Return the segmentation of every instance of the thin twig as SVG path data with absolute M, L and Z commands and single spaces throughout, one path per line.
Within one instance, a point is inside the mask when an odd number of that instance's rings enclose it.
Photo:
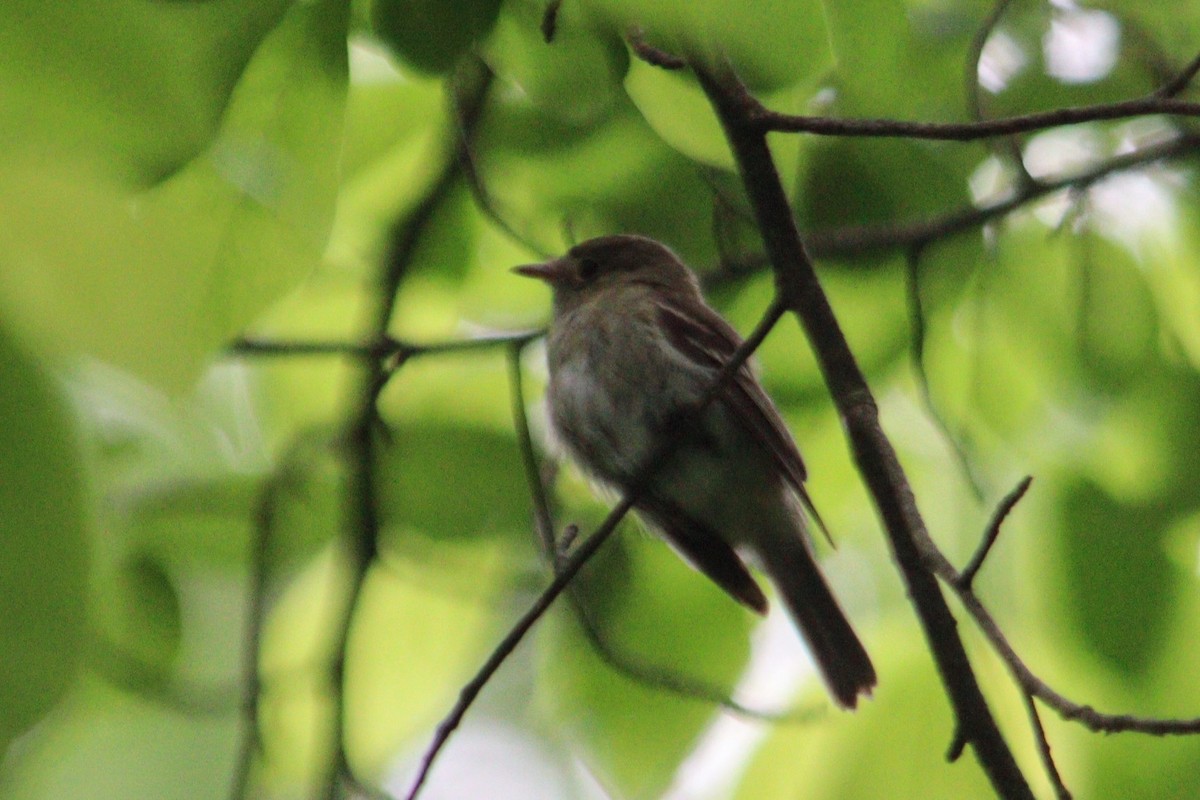
M 249 357 L 275 357 L 330 356 L 380 359 L 386 361 L 405 361 L 409 359 L 455 352 L 484 350 L 526 343 L 543 335 L 544 331 L 533 330 L 508 333 L 497 333 L 470 338 L 421 343 L 399 340 L 386 335 L 369 342 L 351 342 L 259 339 L 254 337 L 242 337 L 230 344 L 227 351 L 230 355 Z
M 1020 133 L 1040 131 L 1055 127 L 1092 122 L 1124 119 L 1152 115 L 1187 117 L 1200 117 L 1200 103 L 1165 97 L 1152 96 L 1096 105 L 1068 107 L 1016 116 L 961 123 L 945 123 L 872 118 L 851 119 L 785 114 L 767 109 L 755 100 L 749 103 L 749 124 L 763 131 L 802 133 L 825 136 L 879 138 L 902 138 L 947 141 L 972 141 Z
M 997 0 L 987 15 L 975 31 L 968 46 L 964 76 L 965 94 L 969 116 L 976 121 L 982 121 L 984 117 L 980 92 L 979 69 L 983 52 L 988 41 L 1012 0 Z
M 553 561 L 558 550 L 553 537 L 555 528 L 548 494 L 542 481 L 526 411 L 520 360 L 525 348 L 525 342 L 511 344 L 507 352 L 509 376 L 511 409 L 523 466 L 533 504 L 535 528 L 542 551 Z
M 1034 698 L 1029 693 L 1023 692 L 1022 695 L 1036 740 L 1040 757 L 1043 767 L 1053 786 L 1058 800 L 1072 800 L 1072 795 L 1062 778 L 1053 757 L 1052 750 Z
M 584 633 L 598 655 L 609 667 L 642 685 L 655 690 L 662 691 L 683 699 L 718 706 L 732 714 L 745 719 L 776 724 L 790 724 L 810 722 L 825 714 L 828 707 L 821 705 L 775 711 L 755 708 L 733 700 L 725 689 L 692 676 L 682 674 L 676 669 L 648 663 L 618 650 L 586 609 L 582 601 L 574 592 L 567 592 Z
M 1200 54 L 1196 54 L 1192 61 L 1173 78 L 1157 90 L 1154 96 L 1163 99 L 1175 97 L 1187 89 L 1192 80 L 1200 69 Z
M 686 68 L 687 64 L 686 60 L 652 45 L 646 40 L 644 31 L 640 28 L 634 27 L 627 32 L 626 39 L 634 53 L 642 60 L 647 63 L 665 70 L 674 71 Z
M 1077 722 L 1092 731 L 1102 733 L 1134 732 L 1158 736 L 1189 735 L 1200 734 L 1200 718 L 1167 719 L 1097 712 L 1093 707 L 1072 701 L 1051 687 L 1031 670 L 1019 656 L 992 615 L 973 590 L 960 588 L 961 574 L 929 538 L 927 534 L 918 540 L 922 558 L 930 570 L 956 593 L 964 608 L 973 619 L 1022 689 L 1056 711 L 1062 718 Z
M 811 719 L 813 714 L 811 709 L 789 710 L 778 712 L 755 709 L 735 701 L 721 688 L 682 674 L 673 669 L 646 663 L 621 652 L 610 643 L 575 591 L 567 593 L 586 637 L 600 658 L 613 669 L 644 686 L 684 698 L 720 706 L 744 718 L 775 722 L 793 722 Z M 556 572 L 560 571 L 578 533 L 578 528 L 573 525 L 568 526 L 560 543 L 554 541 L 554 524 L 547 491 L 543 483 L 527 418 L 520 365 L 524 343 L 516 343 L 508 349 L 509 375 L 512 411 L 525 474 L 533 501 L 535 525 L 543 553 L 552 561 Z
M 346 711 L 344 680 L 347 650 L 359 600 L 368 571 L 376 559 L 380 527 L 375 481 L 378 416 L 377 399 L 393 373 L 413 354 L 399 351 L 385 364 L 378 360 L 368 361 L 354 399 L 357 407 L 348 436 L 347 515 L 347 551 L 350 573 L 344 605 L 334 633 L 333 669 L 331 677 L 332 759 L 325 777 L 323 796 L 328 800 L 337 799 L 340 785 L 353 773 L 345 747 Z M 493 81 L 492 72 L 478 69 L 478 63 L 469 63 L 450 81 L 453 112 L 459 129 L 452 152 L 446 154 L 442 170 L 411 213 L 394 228 L 380 282 L 376 306 L 369 310 L 367 330 L 376 342 L 386 342 L 400 285 L 410 266 L 420 238 L 438 208 L 461 177 L 463 150 L 468 147 Z
M 976 498 L 982 502 L 984 491 L 966 447 L 960 436 L 954 432 L 940 411 L 934 399 L 926 367 L 925 354 L 926 322 L 922 300 L 919 274 L 921 247 L 915 246 L 906 251 L 907 281 L 906 285 L 911 335 L 911 358 L 923 404 L 928 415 L 955 457 L 961 471 Z
M 1011 197 L 982 206 L 968 206 L 924 220 L 855 226 L 810 233 L 807 244 L 816 259 L 857 257 L 940 241 L 977 228 L 996 220 L 1032 202 L 1064 189 L 1085 189 L 1117 173 L 1145 167 L 1150 164 L 1196 153 L 1200 148 L 1200 135 L 1186 134 L 1173 139 L 1116 156 L 1081 172 L 1041 181 L 1035 186 L 1020 190 Z
M 1044 197 L 1063 190 L 1083 190 L 1115 174 L 1145 167 L 1154 163 L 1196 154 L 1200 149 L 1200 135 L 1184 134 L 1179 137 L 1110 158 L 1084 171 L 1042 181 L 1035 185 L 1022 187 L 1010 197 L 983 206 L 969 205 L 922 220 L 855 225 L 807 234 L 806 246 L 814 259 L 853 259 L 917 247 L 922 247 L 976 230 Z M 767 257 L 758 254 L 705 275 L 705 285 L 716 286 L 754 274 L 768 266 Z
M 979 80 L 979 68 L 985 45 L 1013 0 L 998 0 L 974 34 L 968 48 L 965 76 L 965 89 L 968 114 L 972 121 L 980 122 L 986 119 L 983 108 L 981 86 Z M 997 147 L 1016 171 L 1019 184 L 1026 185 L 1036 183 L 1025 166 L 1019 140 L 1014 136 L 1007 136 Z
M 981 541 L 974 555 L 960 574 L 956 588 L 962 591 L 970 591 L 975 577 L 991 550 L 998 537 L 1001 528 L 1007 516 L 1028 491 L 1033 480 L 1032 476 L 1025 476 L 1011 492 L 1004 497 L 996 509 Z
M 681 437 L 671 437 L 652 452 L 621 499 L 597 529 L 574 550 L 548 586 L 508 632 L 476 674 L 461 690 L 458 701 L 438 726 L 433 739 L 423 758 L 406 800 L 416 800 L 436 760 L 480 692 L 533 626 L 571 582 L 579 571 L 607 540 L 644 491 L 648 481 L 681 444 Z M 785 307 L 777 300 L 767 310 L 752 334 L 735 351 L 714 379 L 691 413 L 698 414 L 714 401 L 721 390 L 758 347 L 785 312 Z
M 498 229 L 512 240 L 540 258 L 547 259 L 552 255 L 543 247 L 533 241 L 531 237 L 517 230 L 505 214 L 500 211 L 484 180 L 475 158 L 471 132 L 463 127 L 463 120 L 458 120 L 459 156 L 461 168 L 477 209 Z M 491 67 L 481 58 L 475 58 L 477 69 L 491 74 Z M 548 7 L 544 21 L 552 18 L 551 11 L 557 12 L 557 2 Z
M 253 766 L 262 749 L 259 707 L 262 680 L 259 671 L 262 631 L 265 623 L 268 570 L 280 490 L 286 478 L 286 460 L 268 479 L 262 489 L 257 508 L 248 574 L 247 603 L 244 637 L 242 674 L 244 697 L 242 705 L 242 738 L 237 751 L 237 757 L 229 794 L 231 800 L 245 800 L 249 795 Z
M 295 341 L 271 339 L 264 339 L 248 336 L 237 339 L 226 348 L 229 355 L 244 356 L 283 356 L 290 357 L 313 356 L 339 356 L 361 358 L 382 358 L 403 349 L 403 345 L 390 339 L 371 343 L 356 343 L 332 341 Z
M 759 132 L 804 133 L 826 136 L 878 138 L 905 138 L 950 141 L 972 141 L 1069 125 L 1152 115 L 1191 117 L 1200 116 L 1200 103 L 1175 99 L 1170 90 L 1181 81 L 1186 86 L 1196 71 L 1190 66 L 1165 88 L 1167 92 L 1146 97 L 1093 105 L 1067 107 L 1015 116 L 961 123 L 946 123 L 875 118 L 852 119 L 786 114 L 768 109 L 752 95 L 740 81 L 727 87 L 726 104 L 740 106 L 739 114 L 746 129 Z M 625 35 L 634 54 L 647 63 L 668 70 L 679 70 L 689 65 L 687 60 L 648 44 L 641 29 L 633 28 Z M 712 69 L 698 62 L 691 65 L 698 69 Z
M 958 591 L 960 601 L 1010 670 L 1021 687 L 1053 709 L 1064 719 L 1075 721 L 1092 731 L 1102 733 L 1134 732 L 1157 736 L 1191 735 L 1200 733 L 1200 718 L 1171 719 L 1144 717 L 1127 714 L 1110 714 L 1097 711 L 1091 706 L 1074 702 L 1055 690 L 1033 673 L 1015 651 L 988 610 L 972 591 Z M 952 567 L 950 571 L 939 569 L 938 576 L 953 587 L 958 576 Z

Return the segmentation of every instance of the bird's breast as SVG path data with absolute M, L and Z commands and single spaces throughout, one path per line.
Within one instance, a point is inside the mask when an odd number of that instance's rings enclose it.
M 657 329 L 650 309 L 641 309 L 635 305 L 619 315 L 598 306 L 582 306 L 556 322 L 548 343 L 550 378 L 548 401 L 552 424 L 560 441 L 587 470 L 610 482 L 621 484 L 630 480 L 655 447 L 669 419 L 684 405 L 697 399 L 703 390 L 703 381 L 690 372 Z

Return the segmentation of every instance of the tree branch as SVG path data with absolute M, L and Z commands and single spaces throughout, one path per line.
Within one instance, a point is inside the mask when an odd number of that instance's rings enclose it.
M 854 226 L 825 231 L 815 231 L 807 239 L 815 259 L 846 258 L 930 244 L 981 227 L 1041 198 L 1066 189 L 1085 189 L 1114 174 L 1144 167 L 1153 163 L 1195 153 L 1200 149 L 1200 135 L 1184 134 L 1172 139 L 1116 156 L 1086 170 L 1024 187 L 1010 197 L 984 206 L 968 206 L 925 220 Z
M 651 453 L 628 490 L 597 529 L 582 542 L 562 565 L 552 581 L 498 645 L 473 678 L 461 689 L 458 701 L 438 726 L 432 741 L 423 757 L 406 800 L 416 800 L 422 789 L 436 760 L 482 689 L 582 568 L 608 539 L 645 490 L 648 481 L 681 444 L 682 436 L 670 438 Z M 751 356 L 785 312 L 783 305 L 776 301 L 770 306 L 754 331 L 731 356 L 691 413 L 698 414 L 714 401 L 724 386 Z
M 973 591 L 972 579 L 984 562 L 997 538 L 1004 519 L 1028 489 L 1031 479 L 1027 477 L 999 504 L 977 551 L 964 572 L 960 573 L 945 557 L 926 533 L 917 543 L 927 567 L 957 593 L 960 601 L 1006 666 L 1023 694 L 1043 762 L 1060 798 L 1070 796 L 1055 766 L 1034 701 L 1039 699 L 1067 720 L 1076 721 L 1092 731 L 1104 733 L 1135 732 L 1157 736 L 1176 735 L 1192 735 L 1200 733 L 1200 718 L 1186 719 L 1167 719 L 1100 713 L 1090 706 L 1071 701 L 1033 673 L 1016 652 L 989 611 Z
M 250 796 L 251 776 L 255 759 L 260 755 L 262 747 L 259 707 L 262 680 L 259 671 L 262 632 L 266 613 L 266 597 L 270 554 L 274 533 L 279 493 L 287 474 L 286 463 L 267 479 L 261 491 L 256 511 L 249 569 L 243 662 L 242 740 L 239 745 L 237 760 L 229 794 L 231 800 L 244 800 Z
M 880 427 L 877 406 L 820 285 L 802 242 L 764 137 L 771 126 L 762 125 L 759 104 L 751 98 L 744 85 L 727 69 L 716 75 L 700 63 L 691 66 L 725 129 L 776 275 L 778 297 L 799 319 L 817 356 L 834 401 L 839 410 L 859 468 L 887 530 L 894 557 L 911 596 L 958 721 L 958 735 L 971 744 L 994 789 L 1001 797 L 1033 800 L 1033 793 L 994 721 L 974 675 L 952 616 L 935 578 L 923 562 L 916 542 L 928 536 L 911 490 L 891 444 Z
M 568 596 L 584 634 L 601 660 L 612 669 L 643 686 L 687 699 L 715 705 L 744 718 L 772 722 L 798 722 L 813 719 L 816 709 L 798 709 L 775 712 L 752 708 L 732 699 L 724 689 L 679 672 L 675 669 L 645 662 L 614 647 L 575 592 L 568 591 Z M 518 343 L 509 348 L 508 354 L 511 407 L 525 474 L 533 503 L 535 528 L 543 553 L 552 564 L 556 573 L 560 572 L 579 530 L 574 526 L 568 526 L 560 543 L 554 540 L 555 527 L 546 488 L 543 482 L 526 414 L 520 363 L 523 344 Z
M 1087 106 L 1066 107 L 1023 115 L 962 123 L 946 123 L 911 121 L 876 118 L 840 119 L 818 116 L 792 115 L 771 111 L 747 95 L 745 116 L 748 127 L 763 132 L 807 133 L 824 136 L 879 138 L 902 138 L 947 141 L 972 141 L 1081 123 L 1123 119 L 1151 115 L 1190 117 L 1200 116 L 1200 103 L 1155 96 Z
M 973 36 L 968 51 L 965 74 L 965 90 L 968 114 L 973 121 L 981 122 L 985 119 L 979 79 L 979 69 L 984 49 L 1001 18 L 1011 4 L 1012 0 L 997 0 Z M 1002 146 L 997 148 L 997 152 L 1005 155 L 1018 174 L 1021 185 L 1034 183 L 1033 179 L 1026 169 L 1019 142 L 1015 137 L 1009 136 L 1004 139 Z
M 1195 76 L 1200 70 L 1200 53 L 1192 61 L 1173 78 L 1156 91 L 1155 96 L 1161 98 L 1173 98 L 1185 91 Z
M 970 592 L 974 578 L 986 559 L 997 539 L 1002 525 L 1007 516 L 1027 492 L 1033 480 L 1032 476 L 1026 476 L 999 504 L 975 553 L 958 578 L 955 588 Z
M 332 760 L 325 778 L 323 796 L 328 800 L 337 799 L 340 786 L 354 775 L 345 747 L 346 711 L 344 689 L 346 655 L 358 603 L 369 568 L 376 560 L 380 526 L 374 477 L 377 458 L 376 433 L 380 423 L 376 401 L 393 373 L 412 356 L 412 351 L 398 351 L 387 365 L 380 359 L 368 360 L 355 395 L 356 411 L 347 436 L 348 456 L 346 538 L 351 578 L 340 619 L 335 630 L 331 676 Z M 454 148 L 445 158 L 441 172 L 411 213 L 395 227 L 379 284 L 376 307 L 369 312 L 367 329 L 372 348 L 386 346 L 399 286 L 407 272 L 421 236 L 435 212 L 460 177 L 464 157 L 493 81 L 491 72 L 471 62 L 463 65 L 450 84 L 453 109 L 458 127 Z
M 981 502 L 984 497 L 982 482 L 977 475 L 964 437 L 952 429 L 935 402 L 928 375 L 925 356 L 926 324 L 920 286 L 920 258 L 923 247 L 917 245 L 906 250 L 906 291 L 911 334 L 911 359 L 916 376 L 919 392 L 927 414 L 949 447 L 975 497 Z

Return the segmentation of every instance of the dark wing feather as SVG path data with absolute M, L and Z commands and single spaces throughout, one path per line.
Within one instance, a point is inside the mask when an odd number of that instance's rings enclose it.
M 803 482 L 806 478 L 806 470 L 801 456 L 779 413 L 747 365 L 743 365 L 726 385 L 719 398 L 772 457 L 781 474 L 807 503 Z M 701 303 L 689 303 L 686 309 L 668 301 L 659 303 L 659 317 L 670 343 L 688 358 L 711 369 L 714 374 L 720 370 L 741 343 L 741 339 L 735 330 L 714 311 Z
M 661 530 L 665 538 L 696 568 L 733 597 L 757 613 L 766 614 L 768 607 L 767 599 L 737 553 L 712 530 L 690 517 L 674 504 L 662 497 L 647 493 L 636 505 L 639 514 L 655 527 Z

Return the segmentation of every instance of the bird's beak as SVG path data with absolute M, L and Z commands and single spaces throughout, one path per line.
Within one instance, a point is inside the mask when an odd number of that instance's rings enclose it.
M 523 265 L 512 268 L 512 272 L 523 276 L 537 279 L 552 285 L 560 282 L 566 278 L 569 273 L 570 265 L 565 259 L 560 258 L 540 263 Z

